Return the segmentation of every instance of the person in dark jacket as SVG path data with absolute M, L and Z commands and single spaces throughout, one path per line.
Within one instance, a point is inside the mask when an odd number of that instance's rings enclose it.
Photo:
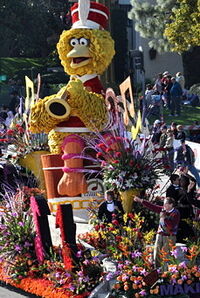
M 190 181 L 189 176 L 183 175 L 181 175 L 180 180 L 180 187 L 178 197 L 178 207 L 177 207 L 180 213 L 180 221 L 177 236 L 177 242 L 184 243 L 185 243 L 186 239 L 189 238 L 194 237 L 194 231 L 191 224 L 186 221 L 188 220 L 192 220 L 194 216 L 192 204 L 192 199 L 193 195 L 191 189 L 189 189 Z
M 179 196 L 180 184 L 180 178 L 178 174 L 172 174 L 170 177 L 171 184 L 170 185 L 166 190 L 166 197 L 170 197 L 174 199 L 176 203 L 177 204 Z
M 186 137 L 186 135 L 183 129 L 183 126 L 181 125 L 177 125 L 177 134 L 175 139 L 180 140 L 181 140 L 185 141 Z
M 171 102 L 171 107 L 170 105 L 171 112 L 171 116 L 179 116 L 181 112 L 181 104 L 182 90 L 181 86 L 177 81 L 176 83 L 176 79 L 173 77 L 171 80 L 173 85 L 172 86 L 170 90 Z
M 195 178 L 198 186 L 200 187 L 200 178 L 199 173 L 195 166 L 194 167 L 195 158 L 194 153 L 190 146 L 186 144 L 184 140 L 181 140 L 181 146 L 177 148 L 176 156 L 175 159 L 175 163 L 178 165 L 180 165 L 188 167 L 188 169 Z
M 99 207 L 98 214 L 98 218 L 102 221 L 107 223 L 111 223 L 114 218 L 113 219 L 113 214 L 115 214 L 116 218 L 116 219 L 120 219 L 120 216 L 124 214 L 123 208 L 121 202 L 115 199 L 115 196 L 113 191 L 107 191 L 105 194 L 105 200 Z

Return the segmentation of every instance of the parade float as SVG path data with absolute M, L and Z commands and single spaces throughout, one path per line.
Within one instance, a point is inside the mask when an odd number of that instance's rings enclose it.
M 40 297 L 64 298 L 69 297 L 89 297 L 93 298 L 108 297 L 200 297 L 200 268 L 198 264 L 198 257 L 200 252 L 198 240 L 179 247 L 172 247 L 170 259 L 166 259 L 165 252 L 161 251 L 163 263 L 168 262 L 168 271 L 163 271 L 162 267 L 156 270 L 153 265 L 152 245 L 155 232 L 152 228 L 152 222 L 157 220 L 151 218 L 147 210 L 145 215 L 132 204 L 133 195 L 139 192 L 147 198 L 155 198 L 156 190 L 155 184 L 162 174 L 166 174 L 168 167 L 166 156 L 161 149 L 154 148 L 148 135 L 142 127 L 141 118 L 135 114 L 136 126 L 128 130 L 128 116 L 121 113 L 116 104 L 119 98 L 115 97 L 114 92 L 110 90 L 104 93 L 98 76 L 107 68 L 114 54 L 114 43 L 109 33 L 105 30 L 109 12 L 106 7 L 98 3 L 81 0 L 72 6 L 72 28 L 62 33 L 58 45 L 59 56 L 66 72 L 71 75 L 70 82 L 56 94 L 37 100 L 32 104 L 29 124 L 24 114 L 21 124 L 16 124 L 5 133 L 4 141 L 8 146 L 6 158 L 32 172 L 36 177 L 37 186 L 26 179 L 27 184 L 20 184 L 10 191 L 6 188 L 1 202 L 0 247 L 0 281 Z M 121 198 L 125 213 L 122 222 L 118 221 L 114 213 L 112 222 L 108 224 L 99 222 L 96 215 L 99 202 L 96 198 L 90 199 L 90 191 L 99 183 L 107 189 L 113 189 Z M 82 194 L 88 194 L 87 201 L 89 209 L 91 228 L 87 233 L 76 235 L 76 226 L 73 216 L 75 209 L 81 210 L 86 199 Z M 51 229 L 60 229 L 60 246 L 53 246 Z M 53 212 L 55 216 L 55 225 L 50 229 L 48 217 Z M 43 167 L 46 193 L 43 189 L 44 181 L 40 173 Z M 196 239 L 199 239 L 199 226 L 196 222 Z M 138 138 L 138 131 L 143 129 L 143 136 Z M 45 135 L 48 135 L 49 153 Z M 124 112 L 128 111 L 124 100 Z M 42 154 L 42 166 L 38 158 Z M 101 290 L 107 284 L 107 291 Z M 113 98 L 108 101 L 108 93 Z M 14 172 L 11 179 L 17 178 Z M 94 184 L 91 188 L 90 179 Z M 35 166 L 40 171 L 34 170 Z M 6 174 L 4 170 L 3 180 Z

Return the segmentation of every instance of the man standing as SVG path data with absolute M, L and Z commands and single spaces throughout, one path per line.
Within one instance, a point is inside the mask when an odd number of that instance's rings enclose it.
M 171 81 L 173 85 L 172 86 L 170 90 L 171 102 L 171 108 L 170 106 L 171 112 L 170 116 L 180 116 L 181 110 L 181 103 L 182 89 L 180 85 L 173 76 L 171 80 Z
M 134 201 L 141 203 L 145 207 L 155 212 L 160 214 L 159 226 L 158 227 L 155 244 L 154 247 L 154 259 L 155 267 L 157 268 L 161 266 L 160 251 L 161 249 L 165 251 L 166 255 L 165 254 L 166 260 L 170 255 L 170 245 L 175 245 L 176 241 L 176 236 L 180 219 L 180 215 L 179 211 L 175 208 L 174 209 L 175 203 L 175 202 L 173 198 L 168 197 L 164 199 L 164 202 L 163 207 L 158 205 L 153 204 L 148 201 L 142 199 L 138 197 L 134 197 Z M 165 263 L 164 268 L 167 269 Z

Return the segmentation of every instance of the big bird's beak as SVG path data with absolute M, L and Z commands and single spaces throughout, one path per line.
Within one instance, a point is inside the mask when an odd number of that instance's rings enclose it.
M 77 45 L 67 54 L 67 58 L 72 58 L 70 66 L 73 68 L 78 68 L 88 64 L 91 57 L 90 58 L 89 50 L 88 46 L 82 45 Z

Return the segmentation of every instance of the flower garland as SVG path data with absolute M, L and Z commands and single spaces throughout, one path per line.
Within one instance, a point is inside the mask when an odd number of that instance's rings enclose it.
M 34 278 L 28 277 L 24 278 L 18 283 L 14 282 L 9 276 L 5 274 L 1 266 L 0 267 L 0 280 L 15 287 L 25 291 L 26 292 L 37 295 L 41 297 L 62 298 L 76 297 L 77 298 L 83 298 L 88 296 L 88 293 L 78 295 L 74 295 L 72 292 L 68 291 L 66 293 L 66 289 L 56 289 L 53 284 L 53 283 L 43 278 Z

